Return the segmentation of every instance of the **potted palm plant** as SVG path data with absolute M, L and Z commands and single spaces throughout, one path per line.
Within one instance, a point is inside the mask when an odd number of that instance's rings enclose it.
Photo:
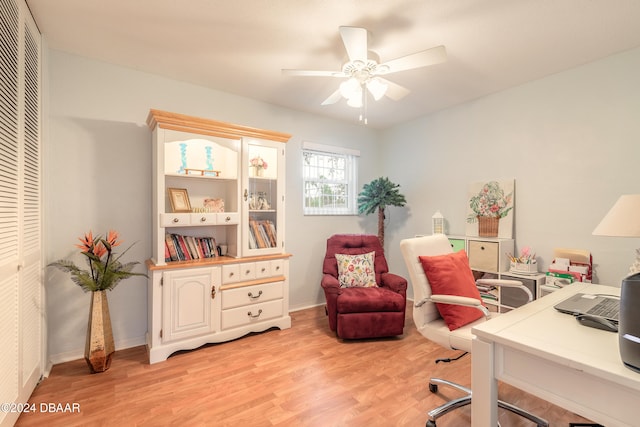
M 378 215 L 378 237 L 384 250 L 384 220 L 385 218 L 384 211 L 387 206 L 396 206 L 403 207 L 406 203 L 405 195 L 400 194 L 398 189 L 400 185 L 394 183 L 385 177 L 380 177 L 365 185 L 358 197 L 358 210 L 359 214 L 369 214 L 374 213 L 377 209 Z
M 89 268 L 88 270 L 77 267 L 73 262 L 66 260 L 59 260 L 48 265 L 61 269 L 71 274 L 72 281 L 81 287 L 83 291 L 92 293 L 85 350 L 85 359 L 90 368 L 92 373 L 103 372 L 109 369 L 115 348 L 112 331 L 106 291 L 113 289 L 121 280 L 134 276 L 147 276 L 142 273 L 136 273 L 132 271 L 138 262 L 121 263 L 120 259 L 132 246 L 128 248 L 119 255 L 113 254 L 113 248 L 121 244 L 116 231 L 110 231 L 105 238 L 98 236 L 94 238 L 91 231 L 79 239 L 81 244 L 75 245 L 86 258 Z

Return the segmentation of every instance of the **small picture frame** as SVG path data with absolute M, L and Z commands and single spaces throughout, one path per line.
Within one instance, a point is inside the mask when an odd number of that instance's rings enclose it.
M 167 188 L 168 192 L 172 210 L 172 212 L 177 213 L 183 213 L 192 211 L 188 194 L 187 189 L 177 188 Z

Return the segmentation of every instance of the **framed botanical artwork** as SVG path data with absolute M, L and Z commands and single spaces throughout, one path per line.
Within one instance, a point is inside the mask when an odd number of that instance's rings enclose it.
M 515 180 L 503 180 L 501 181 L 489 181 L 472 183 L 469 188 L 467 208 L 467 220 L 466 235 L 471 236 L 506 238 L 512 238 L 513 234 L 514 202 Z
M 192 211 L 188 194 L 187 189 L 175 188 L 167 188 L 172 210 L 172 212 L 176 213 L 185 212 L 190 212 Z

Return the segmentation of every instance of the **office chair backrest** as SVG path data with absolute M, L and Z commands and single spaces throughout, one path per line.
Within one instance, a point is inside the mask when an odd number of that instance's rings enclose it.
M 447 237 L 441 234 L 435 235 L 405 239 L 400 242 L 400 248 L 408 270 L 411 284 L 413 289 L 414 297 L 413 317 L 417 328 L 421 331 L 426 324 L 440 317 L 440 315 L 435 304 L 431 302 L 420 304 L 424 299 L 430 297 L 432 293 L 430 285 L 418 256 L 431 256 L 444 255 L 453 252 L 451 245 Z

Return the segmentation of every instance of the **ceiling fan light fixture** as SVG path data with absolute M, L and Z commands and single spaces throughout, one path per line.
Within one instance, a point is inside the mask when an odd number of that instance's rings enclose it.
M 349 99 L 358 96 L 361 90 L 360 82 L 356 78 L 352 77 L 347 80 L 341 83 L 339 89 L 341 94 L 344 98 Z
M 360 108 L 363 106 L 362 97 L 362 92 L 360 92 L 360 95 L 353 96 L 347 99 L 347 105 L 354 108 Z
M 388 88 L 388 84 L 387 84 L 378 78 L 371 78 L 366 84 L 367 88 L 372 95 L 376 101 L 380 100 L 385 94 Z

